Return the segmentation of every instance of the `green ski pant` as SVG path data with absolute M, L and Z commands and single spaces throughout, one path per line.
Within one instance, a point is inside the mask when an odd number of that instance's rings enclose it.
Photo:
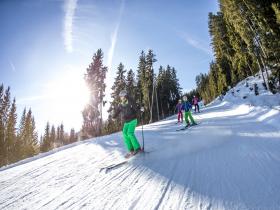
M 122 131 L 124 139 L 124 143 L 125 143 L 128 150 L 129 151 L 131 151 L 136 150 L 140 148 L 140 145 L 134 133 L 136 125 L 137 125 L 137 119 L 135 119 L 128 122 L 124 123 L 123 129 Z
M 191 111 L 187 111 L 186 113 L 185 111 L 185 121 L 187 125 L 189 125 L 189 121 L 188 118 L 190 118 L 190 119 L 193 125 L 194 123 L 195 125 L 195 122 L 192 116 Z

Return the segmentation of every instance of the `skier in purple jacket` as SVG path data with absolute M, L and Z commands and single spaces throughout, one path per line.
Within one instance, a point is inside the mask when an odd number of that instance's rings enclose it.
M 176 105 L 175 112 L 177 109 L 178 119 L 178 123 L 182 122 L 183 124 L 183 105 L 181 99 L 177 102 L 179 103 Z M 181 122 L 180 120 L 181 118 Z

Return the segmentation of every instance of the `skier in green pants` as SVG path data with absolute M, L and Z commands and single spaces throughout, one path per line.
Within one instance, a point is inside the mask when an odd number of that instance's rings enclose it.
M 184 96 L 183 99 L 183 105 L 182 109 L 185 111 L 185 115 L 184 118 L 185 116 L 186 127 L 189 127 L 190 126 L 189 119 L 188 119 L 189 117 L 192 124 L 193 125 L 197 125 L 197 124 L 194 120 L 191 113 L 192 106 L 188 101 L 186 96 Z
M 113 114 L 113 118 L 116 118 L 120 113 L 124 122 L 124 123 L 122 131 L 124 140 L 124 142 L 129 152 L 125 156 L 125 158 L 128 158 L 136 154 L 141 151 L 142 151 L 139 143 L 135 135 L 135 129 L 137 125 L 136 110 L 136 106 L 132 104 L 128 97 L 127 98 L 127 93 L 124 89 L 123 91 L 121 91 L 119 95 L 121 99 L 121 103 L 117 108 L 116 112 Z

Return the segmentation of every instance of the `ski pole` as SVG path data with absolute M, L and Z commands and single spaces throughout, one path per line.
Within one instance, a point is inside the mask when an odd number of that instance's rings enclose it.
M 140 114 L 141 118 L 142 130 L 142 148 L 144 152 L 144 138 L 143 125 L 143 116 L 142 115 L 144 111 L 144 107 L 141 107 L 141 116 Z

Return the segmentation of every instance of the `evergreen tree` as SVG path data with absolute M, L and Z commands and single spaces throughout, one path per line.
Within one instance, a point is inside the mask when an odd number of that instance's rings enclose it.
M 173 114 L 174 110 L 174 108 L 177 102 L 181 95 L 181 89 L 175 68 L 168 65 L 167 66 L 165 70 L 162 66 L 160 66 L 159 71 L 159 73 L 157 77 L 157 85 L 158 104 L 161 115 L 163 117 Z
M 141 54 L 139 58 L 139 62 L 137 72 L 136 78 L 137 82 L 136 95 L 136 103 L 139 104 L 143 105 L 143 90 L 142 83 L 144 82 L 145 78 L 145 74 L 146 60 L 146 56 L 144 52 L 145 51 L 141 51 Z
M 51 148 L 50 133 L 50 126 L 48 121 L 47 124 L 45 128 L 45 132 L 43 138 L 43 139 L 40 150 L 43 152 L 46 152 L 50 150 Z
M 56 140 L 55 142 L 56 138 L 56 132 L 55 127 L 56 126 L 52 125 L 50 135 L 50 143 L 52 146 L 50 147 L 54 148 L 59 147 L 55 144 Z
M 126 83 L 126 89 L 128 94 L 132 101 L 132 103 L 136 104 L 136 98 L 137 86 L 136 86 L 137 84 L 135 79 L 135 75 L 132 69 L 130 69 L 127 74 Z
M 137 114 L 137 119 L 140 119 L 141 117 L 141 113 L 140 109 L 141 107 L 141 103 L 140 99 L 141 89 L 139 92 L 138 88 L 138 84 L 135 78 L 135 75 L 132 69 L 131 69 L 127 72 L 126 83 L 126 87 L 127 93 L 130 98 L 131 103 L 136 107 L 137 111 L 136 116 Z
M 115 81 L 112 87 L 112 89 L 111 98 L 113 99 L 111 103 L 110 102 L 110 107 L 108 111 L 110 113 L 115 113 L 117 108 L 120 104 L 121 100 L 119 94 L 121 91 L 126 89 L 126 80 L 125 76 L 126 70 L 124 69 L 124 65 L 121 63 L 120 63 L 117 69 L 117 75 L 115 79 Z M 116 123 L 115 127 L 118 131 L 120 129 L 122 124 L 121 120 L 121 116 L 118 116 L 118 117 L 115 123 Z
M 25 127 L 26 119 L 26 109 L 25 107 L 21 116 L 21 121 L 20 119 L 19 127 L 17 135 L 17 141 L 16 148 L 17 160 L 22 159 L 23 159 L 24 155 L 24 138 L 26 134 L 25 135 L 26 130 L 25 129 L 26 125 Z
M 59 137 L 60 135 L 60 141 L 61 141 L 63 145 L 67 144 L 67 142 L 65 136 L 64 127 L 63 123 L 61 123 L 60 128 L 60 132 Z
M 6 152 L 4 138 L 4 132 L 5 128 L 3 122 L 4 114 L 2 110 L 3 110 L 4 103 L 3 99 L 4 93 L 4 88 L 3 84 L 1 84 L 0 89 L 0 166 L 5 164 L 5 156 L 6 156 L 5 154 Z
M 43 136 L 41 134 L 40 139 L 40 143 L 39 141 L 40 145 L 40 151 L 43 151 L 41 149 L 41 145 L 43 145 Z
M 34 117 L 32 116 L 32 112 L 30 108 L 26 115 L 25 119 L 23 137 L 22 135 L 23 151 L 23 158 L 25 158 L 33 156 L 38 153 L 38 136 L 36 130 Z
M 120 130 L 119 121 L 118 123 L 115 119 L 114 121 L 111 114 L 109 114 L 108 118 L 105 124 L 104 131 L 104 133 L 109 134 L 113 133 L 119 130 Z
M 31 142 L 33 149 L 36 152 L 32 155 L 38 154 L 40 149 L 39 146 L 38 138 L 38 134 L 36 130 L 36 125 L 35 121 L 34 116 L 32 116 L 31 125 L 31 137 L 32 141 Z
M 278 23 L 280 26 L 280 3 L 272 3 L 272 9 L 273 9 L 275 13 L 277 25 Z
M 272 73 L 279 71 L 279 65 L 280 49 L 279 50 L 280 44 L 279 37 L 280 32 L 279 25 L 277 22 L 276 13 L 274 12 L 273 5 L 275 5 L 276 1 L 267 1 L 245 0 L 232 1 L 226 0 L 221 0 L 222 10 L 226 17 L 227 23 L 232 25 L 234 29 L 240 36 L 244 40 L 248 47 L 250 53 L 253 57 L 253 63 L 257 63 L 259 67 L 261 74 L 264 69 L 265 74 L 264 81 L 267 87 L 269 87 L 267 78 L 269 78 L 268 68 L 272 69 Z
M 176 101 L 180 98 L 180 96 L 182 93 L 182 89 L 180 85 L 179 80 L 177 76 L 177 72 L 175 68 L 173 66 L 171 69 L 171 74 L 172 86 L 172 90 L 174 97 Z
M 0 102 L 0 151 L 0 157 L 1 165 L 4 165 L 8 163 L 8 159 L 7 142 L 7 135 L 6 133 L 8 121 L 8 117 L 11 104 L 10 97 L 10 87 L 8 87 L 5 91 L 3 84 L 0 88 L 0 97 L 1 95 Z
M 220 12 L 219 11 L 217 15 L 209 14 L 209 30 L 210 34 L 212 37 L 212 44 L 215 54 L 218 70 L 219 77 L 218 78 L 218 89 L 219 93 L 222 93 L 225 87 L 229 86 L 227 85 L 232 85 L 232 81 L 230 69 L 232 64 L 228 58 L 232 56 L 234 52 L 230 43 L 227 35 L 228 33 L 226 25 L 223 16 L 224 15 Z
M 208 102 L 212 99 L 217 97 L 219 92 L 218 89 L 218 85 L 217 80 L 218 82 L 218 68 L 216 63 L 212 62 L 210 64 L 209 81 L 209 88 L 207 88 L 204 84 L 204 91 L 202 92 L 204 100 Z
M 249 0 L 219 0 L 220 6 L 220 11 L 216 15 L 209 13 L 209 31 L 211 36 L 212 44 L 215 54 L 215 62 L 210 63 L 210 70 L 208 75 L 199 76 L 200 80 L 198 86 L 198 90 L 201 95 L 208 102 L 226 91 L 228 86 L 232 86 L 247 77 L 255 74 L 259 71 L 265 86 L 274 93 L 280 90 L 279 84 L 280 78 L 280 38 L 279 15 L 279 2 L 272 0 L 265 1 Z
M 150 120 L 151 115 L 153 106 L 152 101 L 153 90 L 154 78 L 154 72 L 153 65 L 157 60 L 155 59 L 155 55 L 151 49 L 149 49 L 147 54 L 146 57 L 144 74 L 142 79 L 141 83 L 143 98 L 143 104 L 146 111 L 144 115 L 144 119 L 146 122 Z
M 62 146 L 63 144 L 61 140 L 60 131 L 60 126 L 58 126 L 56 130 L 56 136 L 55 143 L 57 146 L 58 147 Z
M 14 98 L 8 117 L 7 130 L 6 132 L 7 136 L 6 140 L 7 156 L 8 162 L 11 163 L 15 162 L 17 160 L 16 147 L 16 122 L 17 118 L 16 109 L 16 102 Z
M 72 143 L 77 141 L 76 134 L 75 135 L 75 130 L 72 128 L 70 131 L 69 143 Z
M 159 106 L 161 117 L 164 118 L 166 113 L 168 112 L 167 110 L 167 106 L 165 106 L 165 104 L 168 100 L 168 93 L 167 89 L 165 85 L 165 71 L 163 67 L 161 65 L 159 68 L 159 71 L 157 79 L 157 91 L 159 103 Z
M 104 104 L 103 100 L 106 86 L 104 82 L 106 77 L 107 67 L 103 67 L 103 53 L 101 49 L 98 49 L 96 53 L 94 54 L 92 63 L 89 66 L 86 71 L 87 71 L 85 75 L 85 80 L 89 88 L 91 96 L 91 100 L 89 104 L 85 108 L 82 113 L 84 121 L 82 129 L 84 136 L 90 137 L 99 135 L 101 133 L 102 119 L 102 108 Z

